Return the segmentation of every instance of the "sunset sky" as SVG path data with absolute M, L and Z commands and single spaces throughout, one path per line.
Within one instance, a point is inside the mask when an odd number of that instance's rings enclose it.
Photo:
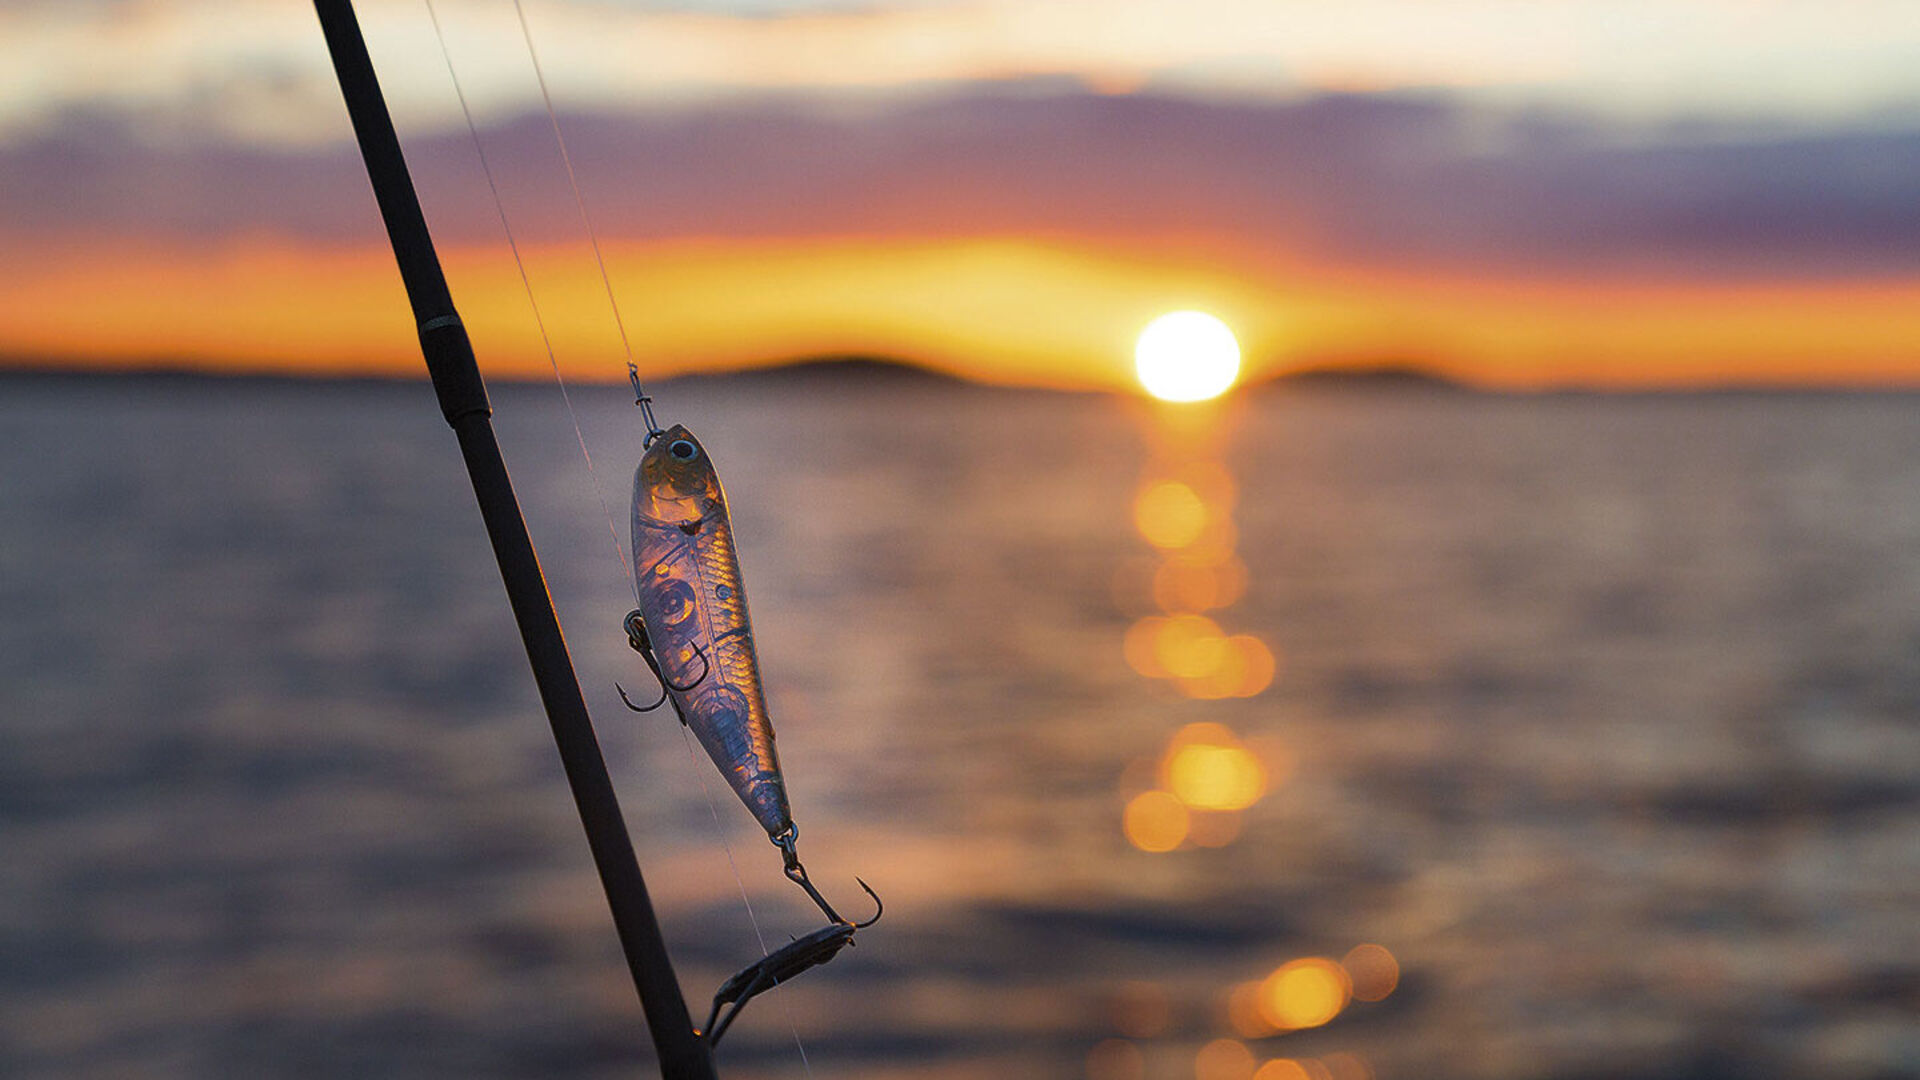
M 1351 0 L 1342 4 L 1255 0 L 919 0 L 598 3 L 528 0 L 525 10 L 642 369 L 661 374 L 848 352 L 902 357 L 993 382 L 1098 388 L 1128 385 L 1132 337 L 1162 311 L 1201 307 L 1235 326 L 1254 376 L 1322 363 L 1415 362 L 1491 386 L 1920 383 L 1920 25 L 1907 4 L 1869 0 Z M 412 374 L 419 365 L 403 299 L 311 11 L 304 3 L 0 2 L 0 363 Z M 501 227 L 502 210 L 519 243 L 559 364 L 575 377 L 620 379 L 625 363 L 510 0 L 441 0 L 435 5 L 500 191 L 495 207 L 424 3 L 365 0 L 359 9 L 459 303 L 489 373 L 539 375 L 549 363 Z

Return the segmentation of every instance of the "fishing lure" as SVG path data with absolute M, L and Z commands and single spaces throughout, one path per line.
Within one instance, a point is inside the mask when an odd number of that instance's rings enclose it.
M 786 875 L 804 890 L 833 924 L 769 956 L 730 979 L 715 1000 L 716 1015 L 723 1002 L 734 1004 L 728 1023 L 749 998 L 793 974 L 826 961 L 852 940 L 852 932 L 878 921 L 879 913 L 859 924 L 842 918 L 811 883 L 796 851 L 799 830 L 793 820 L 765 698 L 725 492 L 706 449 L 684 425 L 651 433 L 633 482 L 632 543 L 639 607 L 623 621 L 630 642 L 661 684 L 661 699 L 642 707 L 620 694 L 634 711 L 649 711 L 669 702 L 783 856 Z M 709 1042 L 716 1042 L 728 1025 L 709 1022 Z M 879 906 L 879 897 L 861 880 L 860 885 Z

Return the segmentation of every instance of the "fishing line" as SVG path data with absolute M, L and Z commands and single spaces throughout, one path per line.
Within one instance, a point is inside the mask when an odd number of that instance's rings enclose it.
M 663 433 L 653 415 L 651 398 L 643 389 L 633 351 L 602 251 L 585 205 L 574 168 L 531 35 L 521 0 L 513 0 L 517 17 L 570 186 L 581 222 L 589 240 L 625 355 L 629 378 L 648 429 L 646 440 L 649 444 L 656 435 Z
M 471 138 L 567 412 L 597 500 L 608 523 L 616 558 L 637 599 L 639 592 L 636 573 L 621 544 L 615 520 L 598 479 L 591 455 L 564 379 L 519 248 L 432 0 L 424 1 Z M 622 345 L 630 380 L 647 429 L 646 442 L 663 433 L 653 415 L 651 397 L 644 392 L 632 347 L 597 237 L 590 220 L 525 15 L 521 0 L 512 0 L 584 231 L 588 237 Z M 691 735 L 683 725 L 683 741 L 753 931 L 764 958 L 771 954 L 718 814 L 717 807 L 693 749 Z M 783 1009 L 806 1075 L 813 1076 L 808 1055 L 789 1011 Z
M 622 547 L 617 526 L 598 479 L 585 438 L 564 379 L 557 364 L 557 358 L 494 177 L 432 0 L 424 0 L 434 31 L 504 233 L 546 353 L 589 474 L 590 484 L 607 522 L 617 561 L 637 600 L 639 593 L 635 572 Z
M 771 953 L 757 920 L 749 895 L 732 853 L 703 769 L 700 765 L 689 730 L 683 724 L 682 731 L 685 747 L 710 812 L 713 828 L 720 841 L 739 888 L 741 899 L 757 941 L 764 957 Z M 782 1019 L 788 1024 L 803 1065 L 803 1070 L 811 1080 L 812 1076 L 810 1061 L 784 998 L 779 1004 Z

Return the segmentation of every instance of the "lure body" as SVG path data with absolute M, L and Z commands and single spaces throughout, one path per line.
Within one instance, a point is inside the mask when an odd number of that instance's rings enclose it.
M 793 824 L 760 677 L 749 615 L 725 494 L 705 449 L 683 425 L 676 425 L 652 442 L 636 471 L 633 490 L 632 541 L 640 610 L 660 671 L 680 715 L 738 795 L 772 839 L 790 834 Z

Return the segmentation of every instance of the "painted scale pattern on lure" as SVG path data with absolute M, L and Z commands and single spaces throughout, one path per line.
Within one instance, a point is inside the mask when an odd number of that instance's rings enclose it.
M 771 838 L 781 836 L 793 826 L 760 677 L 749 615 L 725 494 L 705 449 L 683 425 L 675 425 L 652 442 L 636 471 L 633 491 L 632 540 L 641 615 L 675 706 L 710 757 Z

